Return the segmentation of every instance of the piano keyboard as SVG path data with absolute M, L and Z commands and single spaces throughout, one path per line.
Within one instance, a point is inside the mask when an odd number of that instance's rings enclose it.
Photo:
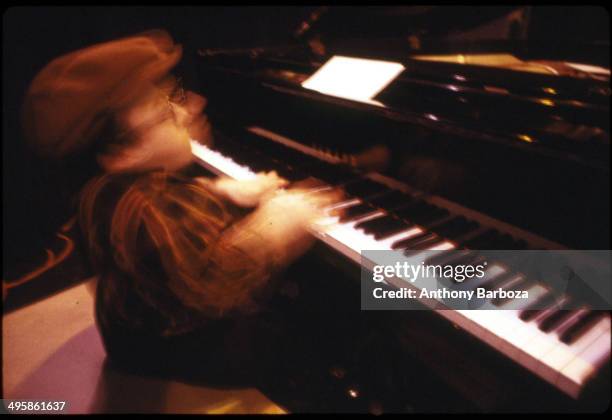
M 341 186 L 347 195 L 347 200 L 329 208 L 330 216 L 314 224 L 310 230 L 320 240 L 358 264 L 362 263 L 362 250 L 409 250 L 416 259 L 421 251 L 438 251 L 442 257 L 445 250 L 460 249 L 524 249 L 530 247 L 537 249 L 562 249 L 559 245 L 437 197 L 425 197 L 401 184 L 378 174 L 361 175 L 335 163 L 341 159 L 328 152 L 314 149 L 259 127 L 251 127 L 238 134 L 240 141 L 220 141 L 215 151 L 192 140 L 192 152 L 200 164 L 213 173 L 243 180 L 253 178 L 257 172 L 274 170 L 291 182 L 313 176 L 330 185 Z M 520 304 L 513 300 L 490 302 L 490 307 L 506 310 L 435 310 L 438 314 L 465 330 L 573 398 L 578 398 L 587 383 L 610 358 L 611 324 L 609 312 L 583 309 L 562 311 L 553 307 L 543 310 L 529 308 L 535 300 L 549 298 L 546 289 L 535 283 L 530 285 L 530 299 Z M 471 279 L 464 287 L 500 287 L 504 288 L 523 287 L 526 280 L 509 275 L 499 266 L 491 264 L 482 279 Z M 333 209 L 343 207 L 343 216 L 333 216 Z M 388 282 L 397 287 L 404 287 L 397 278 Z M 377 261 L 366 261 L 368 269 Z

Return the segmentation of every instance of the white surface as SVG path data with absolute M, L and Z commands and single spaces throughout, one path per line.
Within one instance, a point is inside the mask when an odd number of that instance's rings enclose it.
M 105 364 L 105 354 L 99 334 L 94 323 L 93 300 L 94 281 L 89 281 L 3 316 L 3 386 L 5 399 L 50 399 L 67 401 L 70 413 L 138 412 L 143 413 L 283 413 L 283 409 L 273 403 L 256 389 L 241 389 L 231 390 L 210 388 L 177 382 L 124 374 L 114 370 Z
M 372 99 L 405 69 L 402 63 L 342 56 L 333 56 L 310 77 L 302 83 L 302 87 L 329 95 L 361 102 L 382 106 L 379 102 Z

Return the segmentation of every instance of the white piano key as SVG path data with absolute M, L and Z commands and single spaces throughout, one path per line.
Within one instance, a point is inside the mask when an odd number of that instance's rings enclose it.
M 555 383 L 559 380 L 558 378 L 562 370 L 566 366 L 595 341 L 601 335 L 605 334 L 605 326 L 609 324 L 609 320 L 603 319 L 590 329 L 574 343 L 568 345 L 559 340 L 557 345 L 549 352 L 541 358 L 542 363 L 538 371 L 539 374 L 543 375 L 546 379 Z
M 573 345 L 571 346 L 572 350 L 576 356 L 566 365 L 562 369 L 556 380 L 558 387 L 564 390 L 574 397 L 578 396 L 584 384 L 593 374 L 600 365 L 610 358 L 610 317 L 608 316 L 601 320 Z
M 497 309 L 491 310 L 482 309 L 478 310 L 458 311 L 466 317 L 466 318 L 484 328 L 491 334 L 497 338 L 497 340 L 491 339 L 490 341 L 495 344 L 498 349 L 513 359 L 518 361 L 520 357 L 526 361 L 528 358 L 535 359 L 530 353 L 528 347 L 533 345 L 536 339 L 544 339 L 545 334 L 540 331 L 535 324 L 525 323 L 518 317 L 519 311 L 513 310 L 503 310 Z M 525 366 L 535 371 L 536 365 L 535 360 L 531 360 L 531 365 Z
M 238 180 L 248 180 L 256 177 L 256 173 L 252 171 L 247 167 L 238 164 L 231 159 L 218 152 L 211 149 L 201 144 L 194 140 L 191 140 L 191 148 L 192 154 L 200 160 L 209 169 L 218 174 L 222 174 Z
M 462 316 L 465 320 L 457 320 L 458 324 L 484 342 L 495 348 L 500 344 L 501 338 L 494 333 L 493 332 L 494 328 L 500 321 L 500 316 L 498 311 L 494 310 L 457 310 L 456 312 Z
M 561 332 L 566 330 L 570 326 L 587 314 L 588 314 L 590 308 L 583 306 L 573 311 L 573 314 L 566 319 L 558 325 L 555 329 L 555 333 L 560 336 Z
M 345 223 L 339 223 L 339 218 L 317 221 L 318 226 L 315 226 L 313 233 L 320 239 L 332 246 L 353 260 L 357 263 L 361 263 L 362 259 L 361 253 L 366 250 L 378 250 L 393 251 L 392 245 L 396 242 L 422 233 L 422 229 L 417 227 L 411 227 L 388 238 L 380 240 L 376 239 L 373 235 L 355 227 L 358 223 L 380 217 L 382 217 L 387 214 L 381 211 L 366 216 L 357 220 Z M 322 222 L 324 224 L 323 229 L 318 229 Z M 397 255 L 402 255 L 399 251 Z
M 504 338 L 499 348 L 504 353 L 509 356 L 512 360 L 518 361 L 519 355 L 524 347 L 529 343 L 535 334 L 539 334 L 542 332 L 532 325 L 526 325 L 519 317 L 520 311 L 516 310 L 501 310 L 505 320 L 497 329 L 498 333 Z
M 579 397 L 581 391 L 588 380 L 596 373 L 598 369 L 604 362 L 610 358 L 610 333 L 600 335 L 594 343 L 586 350 L 584 355 L 576 358 L 566 367 L 564 368 L 557 381 L 557 386 L 568 393 L 575 398 Z
M 538 285 L 535 285 L 527 290 L 529 295 L 529 299 L 514 299 L 498 307 L 504 318 L 504 322 L 499 325 L 497 329 L 499 334 L 504 338 L 499 349 L 513 360 L 518 360 L 519 354 L 535 334 L 543 333 L 536 327 L 532 325 L 530 327 L 523 321 L 519 317 L 521 310 L 535 301 L 541 296 L 546 293 L 546 289 Z
M 410 227 L 405 230 L 395 234 L 392 236 L 381 240 L 377 240 L 380 245 L 380 248 L 383 249 L 393 250 L 392 245 L 397 242 L 417 235 L 423 233 L 423 230 L 419 227 Z
M 374 211 L 369 214 L 352 221 L 344 223 L 340 223 L 325 231 L 326 236 L 333 238 L 342 243 L 347 245 L 352 251 L 358 254 L 365 250 L 371 250 L 380 249 L 380 245 L 373 235 L 366 234 L 363 230 L 354 228 L 356 224 L 369 220 L 384 216 L 386 212 L 380 211 Z
M 485 274 L 482 278 L 474 277 L 466 281 L 460 283 L 456 283 L 453 287 L 457 290 L 475 290 L 480 287 L 485 283 L 494 278 L 506 272 L 506 269 L 500 265 L 496 264 L 492 264 L 485 269 Z
M 451 250 L 456 248 L 455 244 L 450 241 L 444 240 L 426 249 L 429 251 L 442 251 Z M 436 255 L 438 255 L 438 253 L 429 253 L 429 256 L 432 257 Z
M 541 334 L 535 334 L 521 348 L 523 352 L 519 356 L 519 362 L 531 370 L 537 373 L 537 368 L 540 363 L 541 358 L 555 347 L 559 342 L 558 338 L 555 334 L 545 333 L 538 329 Z M 537 328 L 537 322 L 531 322 L 526 323 L 527 328 Z
M 361 199 L 353 198 L 348 200 L 339 202 L 329 206 L 325 208 L 325 212 L 329 214 L 330 213 L 334 210 L 339 210 L 339 209 L 351 207 L 362 203 Z
M 540 354 L 553 347 L 557 342 L 554 336 L 549 337 L 538 329 L 534 324 L 524 323 L 519 319 L 516 311 L 488 310 L 459 311 L 460 313 L 479 327 L 481 331 L 477 336 L 502 353 L 536 374 L 540 363 L 538 358 Z
M 530 287 L 526 289 L 528 295 L 528 299 L 513 299 L 499 307 L 502 309 L 507 310 L 520 310 L 524 309 L 536 301 L 544 296 L 548 291 L 546 288 L 538 284 L 535 284 Z

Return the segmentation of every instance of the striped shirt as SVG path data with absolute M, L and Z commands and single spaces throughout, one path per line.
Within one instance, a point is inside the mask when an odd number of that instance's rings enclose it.
M 240 210 L 196 180 L 173 173 L 159 171 L 142 174 L 105 174 L 92 179 L 84 188 L 81 194 L 79 208 L 79 222 L 85 245 L 94 269 L 100 275 L 96 302 L 97 320 L 102 331 L 118 325 L 129 330 L 143 331 L 154 336 L 169 337 L 189 332 L 208 324 L 213 320 L 257 312 L 259 297 L 264 293 L 273 269 L 271 261 L 256 261 L 243 251 L 224 242 L 223 235 L 242 216 Z

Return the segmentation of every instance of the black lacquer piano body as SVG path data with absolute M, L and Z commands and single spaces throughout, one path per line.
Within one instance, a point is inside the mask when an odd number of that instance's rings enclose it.
M 440 33 L 454 11 L 435 8 L 406 8 L 389 16 L 388 8 L 354 11 L 316 9 L 288 46 L 234 50 L 200 49 L 197 54 L 199 89 L 209 100 L 207 112 L 217 132 L 213 147 L 194 144 L 194 153 L 202 166 L 215 173 L 239 177 L 250 171 L 273 170 L 293 182 L 310 176 L 344 189 L 348 204 L 333 233 L 318 235 L 325 251 L 342 259 L 346 265 L 358 268 L 362 249 L 433 249 L 446 246 L 473 249 L 610 249 L 610 118 L 609 58 L 606 46 L 573 44 L 551 49 L 522 39 L 520 21 L 509 19 L 513 40 L 483 41 L 427 36 Z M 610 314 L 604 311 L 562 311 L 552 308 L 538 311 L 439 311 L 435 313 L 389 313 L 388 317 L 407 337 L 406 356 L 421 360 L 451 388 L 483 410 L 604 410 L 609 402 Z M 305 88 L 301 85 L 334 55 L 400 62 L 405 69 L 369 102 L 345 99 Z M 351 19 L 363 27 L 368 19 L 390 22 L 383 36 L 345 31 L 341 19 Z M 524 9 L 502 8 L 482 14 L 488 21 L 505 22 L 515 13 L 524 18 Z M 428 318 L 430 338 L 416 337 L 412 326 Z M 397 26 L 414 28 L 398 38 Z M 475 19 L 465 21 L 471 27 L 487 24 Z M 445 348 L 460 349 L 451 355 Z

